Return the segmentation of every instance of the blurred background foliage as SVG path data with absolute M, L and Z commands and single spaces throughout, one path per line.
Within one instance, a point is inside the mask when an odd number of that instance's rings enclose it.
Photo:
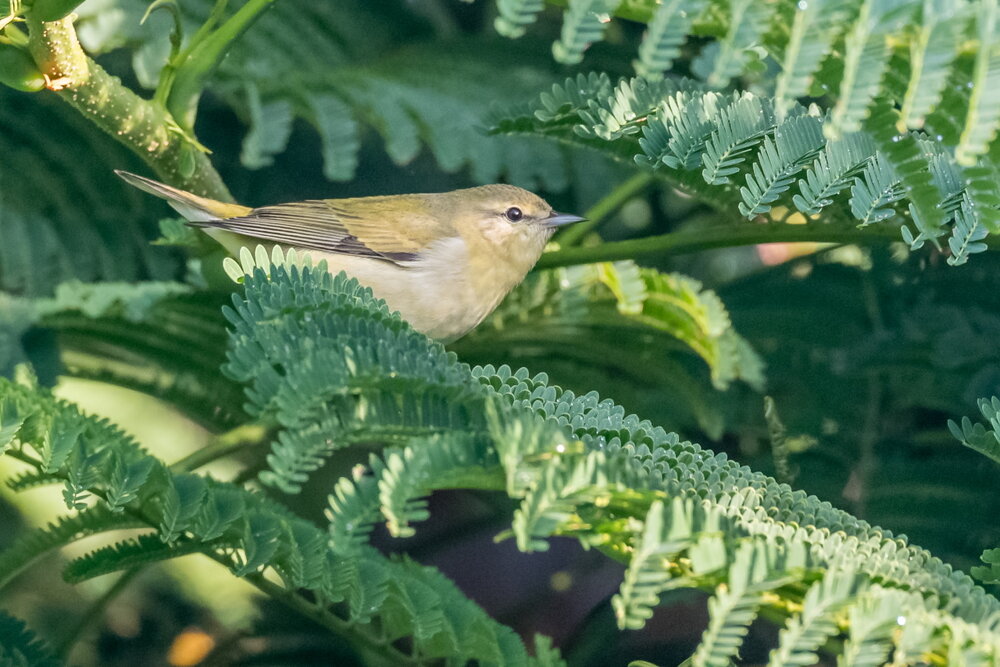
M 480 329 L 451 346 L 465 362 L 526 366 L 579 393 L 595 389 L 652 421 L 763 471 L 787 476 L 795 486 L 909 538 L 963 569 L 1000 538 L 992 464 L 949 437 L 945 422 L 973 412 L 976 398 L 1000 393 L 1000 259 L 991 251 L 953 268 L 932 248 L 911 253 L 901 242 L 870 247 L 799 244 L 738 247 L 642 258 L 642 266 L 664 272 L 655 278 L 627 262 L 605 269 L 573 267 L 535 274 Z M 536 190 L 558 209 L 585 212 L 636 173 L 605 153 L 534 137 L 488 135 L 484 130 L 495 107 L 518 107 L 579 70 L 629 76 L 642 31 L 641 25 L 616 21 L 579 67 L 554 63 L 549 45 L 560 33 L 559 11 L 550 9 L 516 42 L 495 34 L 495 5 L 444 0 L 315 2 L 280 0 L 236 45 L 211 80 L 198 114 L 196 132 L 237 201 L 251 206 L 298 199 L 444 190 L 502 180 Z M 173 459 L 243 422 L 241 388 L 217 373 L 226 349 L 217 256 L 150 241 L 183 236 L 177 225 L 157 226 L 169 210 L 116 179 L 111 169 L 143 170 L 140 161 L 53 96 L 0 89 L 0 366 L 8 376 L 25 360 L 63 396 L 124 426 L 153 451 Z M 607 602 L 622 576 L 618 566 L 565 540 L 545 554 L 520 555 L 511 543 L 492 544 L 510 511 L 507 499 L 454 491 L 432 497 L 432 520 L 413 538 L 379 543 L 439 567 L 497 619 L 524 633 L 548 632 L 573 665 L 625 664 L 626 658 L 655 655 L 672 665 L 690 653 L 705 623 L 704 599 L 686 592 L 667 599 L 645 631 L 619 636 Z M 213 576 L 214 565 L 185 560 L 142 575 L 97 618 L 72 657 L 83 664 L 182 664 L 210 644 L 209 664 L 351 664 L 343 648 L 268 603 L 256 610 L 239 581 Z M 78 10 L 80 40 L 104 67 L 132 87 L 153 87 L 169 47 L 170 15 L 159 10 L 139 25 L 147 4 L 139 0 L 88 0 Z M 612 242 L 712 225 L 713 208 L 659 180 L 649 180 L 603 220 L 598 236 Z M 67 627 L 66 615 L 103 596 L 111 583 L 100 579 L 75 589 L 55 580 L 47 566 L 22 574 L 4 596 L 4 607 L 42 627 Z M 0 548 L 23 526 L 52 518 L 58 496 L 38 490 L 4 497 Z M 671 275 L 702 313 L 686 325 L 658 315 L 637 284 Z M 317 513 L 339 468 L 336 460 L 292 502 L 296 511 Z M 764 411 L 764 395 L 772 397 L 786 430 L 787 466 L 775 459 Z M 695 338 L 745 352 L 729 366 L 677 333 L 688 325 L 705 330 Z M 704 333 L 716 327 L 705 290 L 714 290 L 732 323 L 723 342 Z M 210 0 L 181 0 L 181 19 L 191 33 L 211 12 Z M 771 629 L 756 627 L 742 654 L 747 665 L 761 659 Z M 260 456 L 252 447 L 219 474 L 232 476 Z M 120 292 L 87 292 L 93 281 L 120 281 Z M 686 50 L 676 67 L 695 69 Z M 751 88 L 763 65 L 743 82 Z

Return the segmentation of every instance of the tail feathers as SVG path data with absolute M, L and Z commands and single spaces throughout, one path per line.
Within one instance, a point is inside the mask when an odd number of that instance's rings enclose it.
M 195 195 L 154 180 L 121 170 L 115 170 L 115 173 L 132 186 L 163 199 L 187 220 L 193 223 L 209 223 L 223 219 L 246 215 L 252 210 L 248 207 L 218 201 Z

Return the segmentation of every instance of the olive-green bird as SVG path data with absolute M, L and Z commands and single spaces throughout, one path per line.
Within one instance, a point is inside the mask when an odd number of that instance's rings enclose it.
M 372 289 L 416 329 L 439 340 L 453 340 L 467 333 L 489 315 L 512 288 L 520 283 L 539 258 L 547 241 L 559 226 L 583 220 L 580 216 L 555 212 L 541 197 L 512 185 L 489 185 L 440 193 L 315 200 L 252 208 L 201 197 L 131 173 L 117 170 L 117 174 L 137 188 L 164 199 L 192 225 L 203 228 L 234 255 L 253 239 L 310 253 L 315 259 L 326 259 L 330 272 L 344 271 Z

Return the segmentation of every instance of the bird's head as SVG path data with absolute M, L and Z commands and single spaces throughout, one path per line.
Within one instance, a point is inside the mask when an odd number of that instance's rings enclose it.
M 548 240 L 559 226 L 584 220 L 580 216 L 557 212 L 542 198 L 524 189 L 510 185 L 486 185 L 452 192 L 456 226 L 463 235 L 470 233 L 478 235 L 490 245 L 515 260 L 528 261 L 533 265 Z

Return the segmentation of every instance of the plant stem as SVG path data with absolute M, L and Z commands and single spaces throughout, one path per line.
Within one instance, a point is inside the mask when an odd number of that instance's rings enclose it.
M 303 596 L 267 579 L 263 574 L 251 574 L 244 577 L 247 581 L 269 596 L 281 602 L 304 617 L 331 631 L 348 642 L 354 650 L 363 655 L 373 664 L 396 665 L 422 664 L 419 658 L 405 654 L 390 644 L 377 638 L 374 634 L 374 628 L 357 625 L 340 618 L 326 609 L 311 603 Z M 218 558 L 210 555 L 223 565 L 230 567 L 224 557 Z
M 161 178 L 179 187 L 207 196 L 226 201 L 232 201 L 232 197 L 205 153 L 198 148 L 193 137 L 180 129 L 174 120 L 161 105 L 142 99 L 85 54 L 77 39 L 71 16 L 61 20 L 43 23 L 28 17 L 29 49 L 41 72 L 46 76 L 48 89 L 55 92 L 85 117 L 142 158 Z
M 174 472 L 184 472 L 196 469 L 240 449 L 259 443 L 266 437 L 268 430 L 267 426 L 254 422 L 243 424 L 212 439 L 209 444 L 174 462 L 169 468 Z
M 596 246 L 563 248 L 543 255 L 537 264 L 536 269 L 655 256 L 664 256 L 696 252 L 714 248 L 733 247 L 770 243 L 803 242 L 876 245 L 900 240 L 898 228 L 890 226 L 876 226 L 865 228 L 817 224 L 753 223 L 745 222 L 736 224 L 681 231 L 657 236 L 601 244 Z
M 589 233 L 624 205 L 629 200 L 654 182 L 655 178 L 653 171 L 641 170 L 621 183 L 613 190 L 593 205 L 584 215 L 586 220 L 569 227 L 557 238 L 558 242 L 564 247 L 577 245 Z

